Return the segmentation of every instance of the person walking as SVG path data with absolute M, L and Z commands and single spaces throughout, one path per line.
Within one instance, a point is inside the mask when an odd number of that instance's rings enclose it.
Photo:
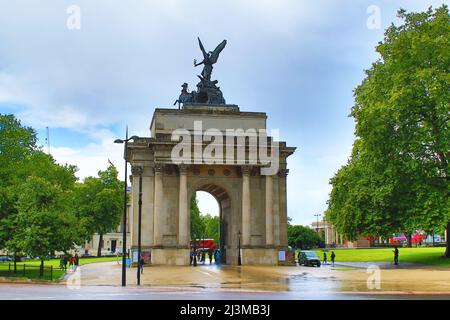
M 325 251 L 323 253 L 323 264 L 327 264 L 327 255 Z
M 331 261 L 334 268 L 335 265 L 335 256 L 336 256 L 334 252 L 333 250 L 330 257 L 331 257 Z
M 215 262 L 217 265 L 220 264 L 220 251 L 218 250 L 216 250 L 215 255 Z
M 75 267 L 74 266 L 75 270 L 76 270 L 79 265 L 79 258 L 78 254 L 76 254 L 74 259 L 74 263 Z
M 399 251 L 397 247 L 398 246 L 393 247 L 396 249 L 392 251 L 394 252 L 394 265 L 398 265 Z
M 68 260 L 67 255 L 64 255 L 63 261 L 64 265 L 64 270 L 67 270 L 67 266 Z
M 141 256 L 139 262 L 139 266 L 141 274 L 143 274 L 143 271 L 145 262 L 143 256 Z
M 212 264 L 213 254 L 211 249 L 210 251 L 209 249 L 208 254 L 210 265 Z
M 204 250 L 202 250 L 201 256 L 201 260 L 204 265 L 206 261 L 206 254 Z
M 73 269 L 71 270 L 73 271 L 74 266 L 74 262 L 75 260 L 73 256 L 70 256 L 69 263 L 69 268 Z
M 64 269 L 64 257 L 62 254 L 60 257 L 60 269 Z

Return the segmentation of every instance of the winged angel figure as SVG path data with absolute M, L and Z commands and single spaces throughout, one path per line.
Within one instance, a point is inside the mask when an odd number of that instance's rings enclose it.
M 198 38 L 200 49 L 202 50 L 203 56 L 204 57 L 203 61 L 199 63 L 198 64 L 196 60 L 194 60 L 194 65 L 195 67 L 200 65 L 203 64 L 204 66 L 202 71 L 201 76 L 204 80 L 211 81 L 211 74 L 213 69 L 213 65 L 217 62 L 220 52 L 225 48 L 227 41 L 225 40 L 220 43 L 213 52 L 209 51 L 208 54 L 205 50 L 200 38 Z

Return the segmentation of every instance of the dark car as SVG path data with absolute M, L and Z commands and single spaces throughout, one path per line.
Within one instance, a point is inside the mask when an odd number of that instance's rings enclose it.
M 311 266 L 315 266 L 320 267 L 321 265 L 320 259 L 319 258 L 315 252 L 311 251 L 300 251 L 299 264 L 300 265 Z

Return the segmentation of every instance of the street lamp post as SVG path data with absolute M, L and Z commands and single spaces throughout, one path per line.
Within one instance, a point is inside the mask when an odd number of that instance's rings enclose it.
M 320 218 L 321 214 L 315 214 L 314 216 L 318 217 L 317 218 L 316 227 L 316 231 L 318 234 L 319 230 L 319 226 L 318 224 L 319 220 L 319 216 Z
M 239 266 L 242 265 L 241 258 L 241 246 L 240 241 L 241 237 L 241 233 L 239 230 L 238 235 L 238 264 Z
M 139 177 L 139 188 L 138 209 L 138 258 L 137 279 L 137 285 L 140 285 L 141 265 L 141 257 L 142 253 L 141 244 L 141 232 L 142 210 L 142 174 L 143 168 L 139 166 L 134 166 L 133 165 L 132 170 L 133 175 L 138 175 Z
M 197 240 L 196 242 L 196 236 L 194 233 L 194 240 L 193 255 L 194 255 L 193 260 L 193 266 L 196 267 L 197 265 L 197 259 L 196 244 Z
M 126 244 L 127 214 L 127 168 L 128 158 L 127 153 L 128 141 L 138 139 L 136 135 L 128 138 L 128 126 L 126 129 L 126 137 L 124 140 L 120 139 L 116 139 L 113 143 L 120 143 L 120 144 L 124 143 L 124 149 L 125 169 L 124 192 L 124 196 L 123 219 L 123 224 L 122 255 L 122 286 L 126 286 L 126 254 L 127 248 Z

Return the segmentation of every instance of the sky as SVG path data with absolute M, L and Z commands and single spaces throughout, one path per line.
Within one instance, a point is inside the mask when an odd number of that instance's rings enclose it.
M 314 214 L 323 214 L 331 187 L 328 181 L 348 159 L 354 138 L 354 122 L 348 116 L 353 103 L 353 89 L 364 79 L 364 73 L 378 58 L 374 48 L 383 38 L 384 29 L 392 23 L 400 23 L 395 14 L 399 8 L 420 12 L 431 6 L 439 6 L 450 1 L 400 0 L 371 1 L 361 0 L 232 0 L 222 1 L 200 0 L 193 1 L 177 0 L 152 1 L 148 0 L 121 1 L 109 0 L 70 0 L 14 1 L 0 0 L 0 113 L 13 113 L 26 125 L 34 127 L 38 131 L 40 144 L 45 145 L 46 127 L 50 127 L 50 152 L 58 162 L 73 164 L 79 168 L 77 175 L 80 179 L 94 175 L 108 166 L 108 159 L 118 166 L 120 177 L 124 175 L 122 146 L 112 143 L 117 138 L 123 138 L 127 124 L 131 135 L 150 136 L 149 127 L 154 109 L 158 107 L 170 108 L 180 92 L 180 85 L 185 81 L 194 89 L 201 69 L 193 67 L 193 59 L 202 60 L 197 41 L 198 35 L 208 51 L 225 39 L 229 41 L 213 71 L 213 78 L 218 80 L 227 103 L 239 105 L 241 111 L 267 112 L 267 127 L 280 130 L 280 139 L 297 148 L 295 154 L 288 158 L 288 214 L 294 224 L 310 225 L 315 219 Z M 212 197 L 204 194 L 199 196 L 201 213 L 217 214 L 217 205 Z

